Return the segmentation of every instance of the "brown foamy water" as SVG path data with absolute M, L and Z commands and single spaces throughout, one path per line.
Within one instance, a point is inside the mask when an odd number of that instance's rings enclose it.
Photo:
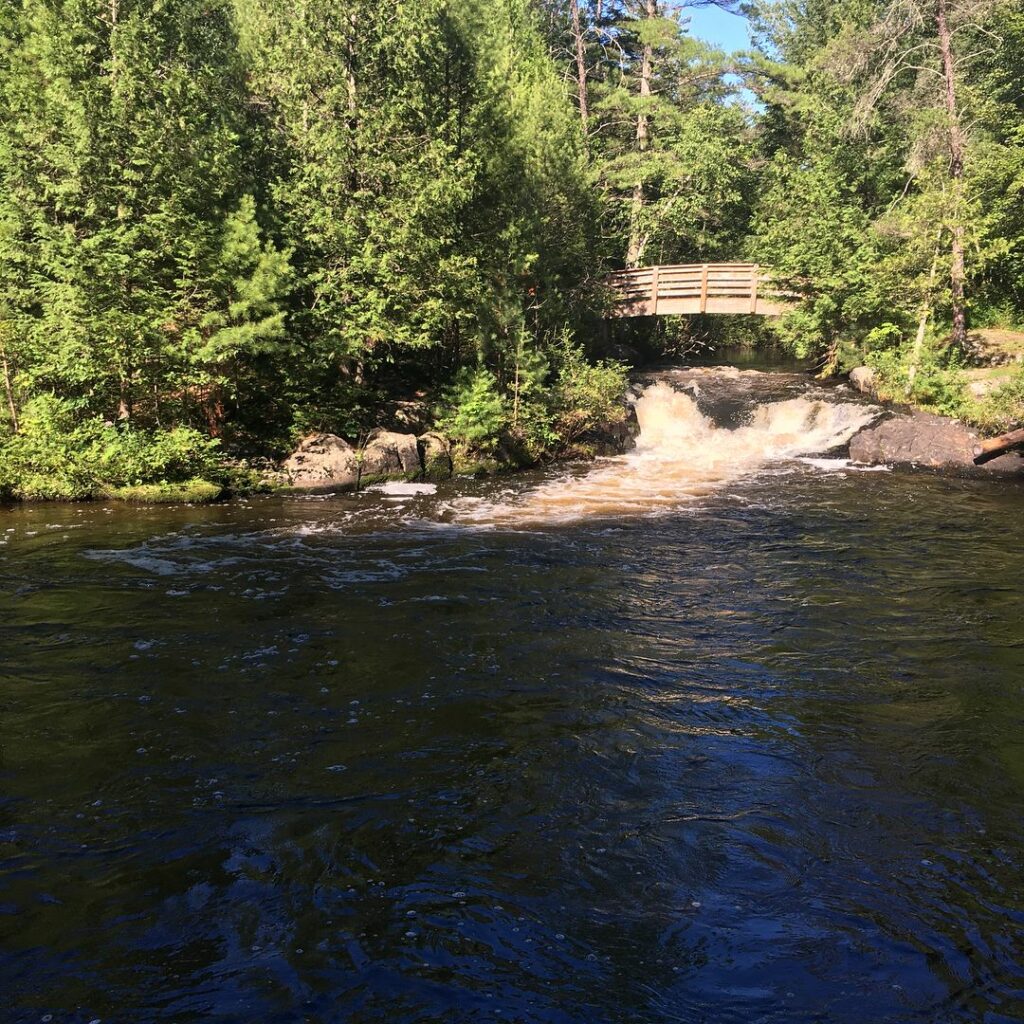
M 528 525 L 595 518 L 658 514 L 691 504 L 728 484 L 780 462 L 831 451 L 849 441 L 854 434 L 877 417 L 878 408 L 815 393 L 753 404 L 740 426 L 719 425 L 699 408 L 700 383 L 689 382 L 690 393 L 663 379 L 646 386 L 634 404 L 640 429 L 635 449 L 624 456 L 599 460 L 584 475 L 563 474 L 506 500 L 455 505 L 456 521 L 485 525 Z M 766 375 L 752 374 L 753 380 Z

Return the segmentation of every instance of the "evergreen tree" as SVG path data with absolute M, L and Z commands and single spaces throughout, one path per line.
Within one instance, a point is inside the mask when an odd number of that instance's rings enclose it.
M 218 416 L 210 402 L 211 387 L 220 372 L 220 356 L 212 356 L 210 328 L 226 316 L 239 328 L 250 314 L 280 323 L 281 271 L 272 282 L 255 264 L 241 272 L 256 274 L 272 309 L 239 306 L 239 283 L 224 261 L 225 234 L 232 235 L 236 257 L 239 233 L 248 233 L 250 247 L 263 245 L 245 193 L 248 182 L 243 146 L 246 124 L 244 80 L 228 9 L 223 4 L 173 0 L 158 5 L 139 0 L 23 0 L 7 43 L 1 87 L 6 110 L 0 145 L 0 256 L 6 336 L 14 339 L 19 382 L 26 393 L 50 392 L 81 413 L 145 425 Z

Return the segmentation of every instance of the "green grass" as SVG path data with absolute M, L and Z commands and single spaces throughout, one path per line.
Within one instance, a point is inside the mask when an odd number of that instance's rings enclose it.
M 179 483 L 162 483 L 106 488 L 102 494 L 111 499 L 140 504 L 160 504 L 183 503 L 203 504 L 213 502 L 221 496 L 224 490 L 222 486 L 199 478 Z

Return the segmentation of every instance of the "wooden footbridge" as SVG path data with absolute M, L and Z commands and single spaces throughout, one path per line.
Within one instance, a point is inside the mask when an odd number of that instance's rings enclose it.
M 778 316 L 791 308 L 791 300 L 772 287 L 770 274 L 758 265 L 750 263 L 720 263 L 714 264 L 664 265 L 614 272 L 605 279 L 614 296 L 615 304 L 609 315 L 616 318 L 670 315 L 735 314 Z

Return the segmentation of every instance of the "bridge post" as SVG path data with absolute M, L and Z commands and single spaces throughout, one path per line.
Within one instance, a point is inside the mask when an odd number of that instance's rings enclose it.
M 706 312 L 708 298 L 709 280 L 709 265 L 705 262 L 702 266 L 700 305 L 700 311 L 702 315 Z
M 757 310 L 759 283 L 759 264 L 754 264 L 752 270 L 751 277 L 750 310 L 750 314 L 756 314 Z
M 649 305 L 649 315 L 654 316 L 658 316 L 658 300 L 660 269 L 660 265 L 655 265 L 652 269 L 652 296 Z

